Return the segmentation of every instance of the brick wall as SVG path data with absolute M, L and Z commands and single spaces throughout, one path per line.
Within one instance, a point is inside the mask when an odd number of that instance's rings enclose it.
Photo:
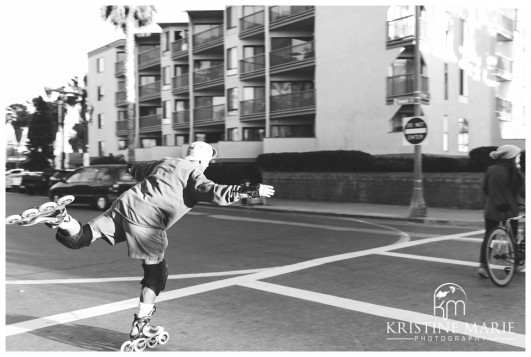
M 290 199 L 305 199 L 331 201 L 346 201 L 350 202 L 409 205 L 411 200 L 413 188 L 413 173 L 355 173 L 283 172 L 262 172 L 263 182 L 275 186 L 275 197 Z M 481 190 L 484 173 L 423 173 L 423 182 L 424 198 L 427 206 L 449 208 L 474 209 L 482 209 L 484 204 L 484 198 Z

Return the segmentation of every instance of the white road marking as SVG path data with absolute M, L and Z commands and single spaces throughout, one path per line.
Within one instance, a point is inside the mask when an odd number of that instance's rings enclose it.
M 452 240 L 467 242 L 481 243 L 483 240 L 483 238 L 456 238 Z
M 412 311 L 395 308 L 358 301 L 325 294 L 258 281 L 241 284 L 246 287 L 263 291 L 282 295 L 345 309 L 350 310 L 394 320 L 398 320 L 420 325 L 431 327 L 436 326 L 452 326 L 451 331 L 463 335 L 470 336 L 518 347 L 525 348 L 525 335 L 491 328 L 479 328 L 474 331 L 469 327 L 475 323 L 470 323 L 467 329 L 467 322 L 449 319 L 444 319 L 438 316 L 425 314 Z M 385 325 L 382 328 L 382 333 L 386 332 Z
M 161 293 L 156 301 L 161 302 L 170 300 L 236 285 L 240 285 L 250 283 L 254 281 L 273 277 L 318 266 L 334 262 L 388 251 L 418 245 L 451 239 L 460 236 L 466 236 L 477 234 L 477 231 L 471 232 L 407 242 L 369 249 L 361 251 L 348 253 L 315 259 L 290 265 L 273 268 L 261 271 L 257 273 L 225 279 Z M 7 325 L 5 329 L 6 337 L 47 327 L 93 317 L 137 307 L 138 305 L 138 298 L 134 298 L 113 303 L 65 313 L 21 322 L 15 324 Z
M 378 253 L 379 255 L 390 256 L 394 257 L 411 259 L 442 263 L 469 266 L 474 267 L 478 267 L 480 263 L 467 261 L 450 259 L 441 258 L 428 256 L 422 256 L 418 255 L 408 254 L 393 252 L 381 252 L 383 253 Z
M 91 283 L 121 282 L 130 281 L 140 281 L 143 277 L 118 277 L 114 278 L 97 278 L 75 279 L 59 279 L 37 280 L 18 280 L 6 281 L 6 285 L 33 285 L 56 284 L 68 284 Z M 263 268 L 261 269 L 254 269 L 234 271 L 215 272 L 207 273 L 184 274 L 172 275 L 167 276 L 169 280 L 176 279 L 182 279 L 199 278 L 223 276 L 234 275 L 241 275 L 259 272 L 269 268 Z

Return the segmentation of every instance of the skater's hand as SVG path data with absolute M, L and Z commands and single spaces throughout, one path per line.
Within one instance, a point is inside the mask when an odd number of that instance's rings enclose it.
M 273 186 L 263 184 L 259 184 L 258 187 L 258 195 L 261 197 L 270 197 L 274 195 L 275 191 Z

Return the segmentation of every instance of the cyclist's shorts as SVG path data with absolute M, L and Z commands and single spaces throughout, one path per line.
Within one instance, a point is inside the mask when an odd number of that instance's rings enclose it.
M 103 238 L 112 245 L 125 241 L 128 243 L 128 253 L 129 257 L 139 259 L 144 259 L 161 261 L 164 257 L 164 253 L 167 247 L 168 243 L 166 231 L 160 228 L 139 226 L 129 221 L 111 208 L 88 223 L 94 231 L 101 233 Z

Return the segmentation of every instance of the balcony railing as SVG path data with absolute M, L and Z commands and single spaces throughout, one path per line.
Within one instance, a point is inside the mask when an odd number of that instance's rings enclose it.
M 121 60 L 123 61 L 116 62 L 115 65 L 115 75 L 118 76 L 123 75 L 125 72 L 125 60 Z
M 412 96 L 415 90 L 415 74 L 402 74 L 404 75 L 399 75 L 387 77 L 387 97 Z M 428 93 L 428 78 L 422 74 L 421 79 L 421 97 L 422 95 L 426 96 Z
M 260 99 L 245 100 L 240 102 L 240 115 L 244 116 L 247 115 L 251 115 L 256 114 L 265 113 L 265 98 L 258 98 Z
M 190 110 L 186 110 L 182 111 L 172 112 L 173 125 L 184 125 L 189 123 L 190 121 Z
M 150 83 L 139 87 L 139 98 L 141 99 L 153 96 L 160 96 L 161 90 L 161 82 L 159 81 L 155 81 L 157 82 Z
M 497 25 L 498 39 L 504 41 L 509 41 L 513 39 L 514 37 L 515 21 L 512 19 L 504 15 L 500 15 L 500 18 Z
M 203 107 L 199 107 L 194 109 L 194 122 L 197 123 L 202 122 L 200 123 L 207 122 L 221 122 L 225 120 L 225 104 L 220 104 L 222 105 L 218 105 Z
M 224 64 L 219 65 L 215 66 L 212 67 L 194 71 L 194 84 L 198 84 L 207 82 L 212 81 L 216 79 L 220 79 L 224 78 Z
M 499 120 L 507 121 L 511 121 L 512 119 L 512 102 L 509 101 L 505 99 L 498 97 L 496 97 L 495 108 L 496 116 L 497 116 Z
M 246 58 L 240 60 L 240 74 L 244 74 L 262 70 L 265 68 L 265 54 L 260 54 L 255 56 Z
M 263 27 L 265 23 L 265 11 L 263 10 L 252 14 L 248 15 L 245 16 L 240 19 L 240 32 L 242 32 L 250 30 L 254 28 L 261 27 Z
M 387 42 L 392 44 L 393 43 L 400 43 L 406 41 L 410 41 L 414 40 L 415 36 L 415 17 L 416 16 L 412 15 L 407 16 L 387 21 Z M 427 21 L 422 16 L 420 19 L 420 32 L 419 37 L 423 38 L 427 32 L 426 25 L 427 27 Z
M 310 42 L 301 44 L 290 47 L 280 49 L 270 52 L 271 66 L 275 66 L 293 62 L 301 61 L 314 58 L 315 57 L 314 48 L 314 42 Z
M 160 47 L 156 47 L 154 48 L 149 50 L 141 53 L 138 55 L 138 58 L 139 66 L 145 65 L 151 62 L 159 62 L 160 60 Z
M 188 38 L 182 38 L 172 43 L 172 57 L 179 57 L 185 54 L 188 50 Z
M 151 128 L 156 128 L 154 129 L 160 128 L 160 127 L 162 123 L 162 115 L 160 114 L 153 114 L 151 115 L 143 116 L 139 118 L 139 127 L 140 129 Z
M 300 13 L 314 9 L 314 6 L 273 6 L 270 10 L 270 23 L 275 23 L 273 22 L 279 21 L 285 18 L 296 15 Z
M 512 60 L 502 56 L 498 55 L 497 56 L 497 63 L 495 71 L 496 71 L 496 76 L 501 80 L 512 80 L 512 68 L 513 62 Z
M 189 74 L 187 73 L 179 76 L 177 76 L 172 78 L 172 89 L 184 89 L 189 87 Z
M 315 91 L 313 88 L 312 90 L 308 90 L 286 94 L 279 95 L 271 97 L 271 111 L 278 111 L 294 109 L 309 107 L 315 107 Z
M 122 136 L 128 134 L 128 120 L 118 120 L 120 121 L 116 121 L 116 135 Z
M 223 25 L 220 25 L 215 27 L 199 33 L 194 35 L 193 38 L 193 42 L 194 46 L 197 46 L 207 44 L 207 43 L 222 39 L 223 37 Z
M 122 91 L 115 92 L 115 104 L 118 105 L 124 105 L 126 104 L 127 96 L 127 92 L 124 90 L 120 90 Z

